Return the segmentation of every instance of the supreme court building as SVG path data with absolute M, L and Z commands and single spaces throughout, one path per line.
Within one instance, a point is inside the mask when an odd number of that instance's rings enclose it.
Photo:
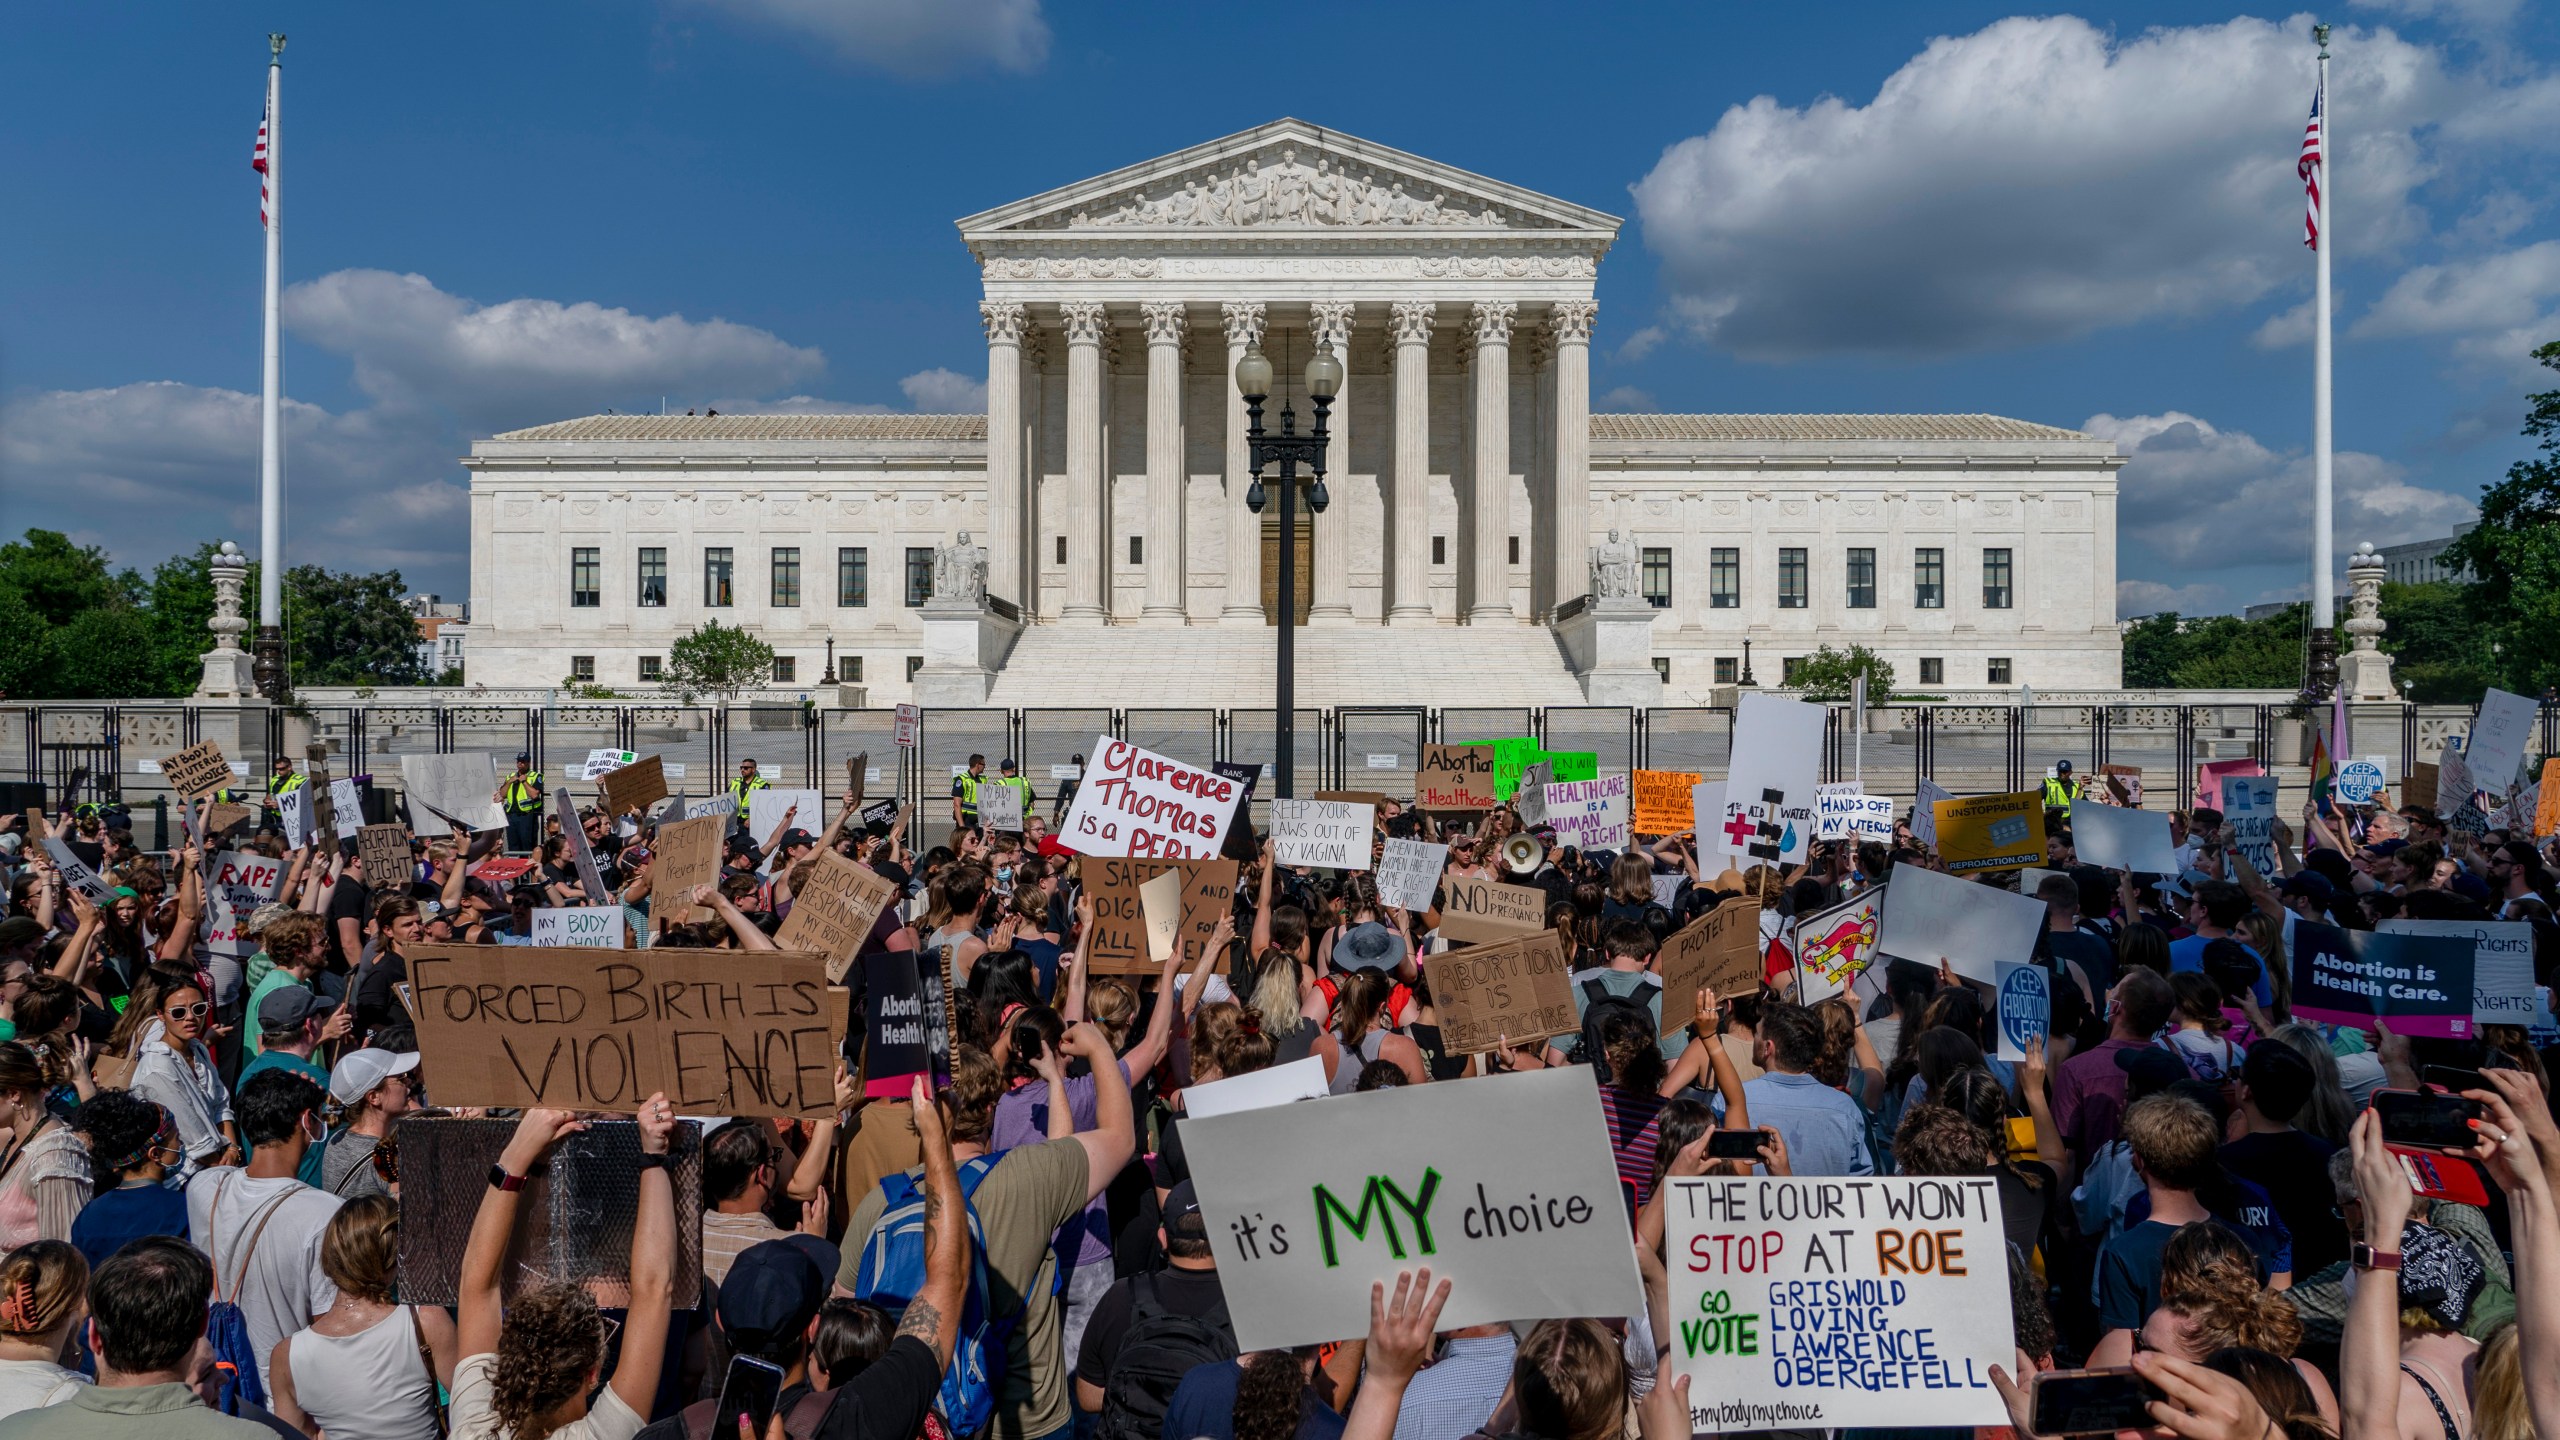
M 1333 411 L 1326 509 L 1299 517 L 1300 704 L 1702 703 L 1749 667 L 1764 686 L 1819 645 L 1867 644 L 1893 661 L 1900 690 L 2115 687 L 2115 446 L 2069 429 L 1980 414 L 1592 414 L 1595 274 L 1621 225 L 1617 217 L 1294 120 L 1283 120 L 967 217 L 958 226 L 983 275 L 986 414 L 595 415 L 498 435 L 473 445 L 471 682 L 551 686 L 572 677 L 643 695 L 657 684 L 670 643 L 709 618 L 747 627 L 776 649 L 776 691 L 811 692 L 828 664 L 875 703 L 1166 706 L 1269 704 L 1279 508 L 1248 509 L 1244 413 L 1231 373 L 1247 346 L 1259 343 L 1278 373 L 1266 423 L 1288 402 L 1310 423 L 1300 375 L 1316 346 L 1332 348 L 1349 372 Z

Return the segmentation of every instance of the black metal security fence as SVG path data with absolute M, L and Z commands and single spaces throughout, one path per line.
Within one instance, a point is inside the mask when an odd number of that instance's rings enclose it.
M 572 777 L 591 749 L 631 750 L 662 757 L 672 789 L 699 796 L 724 788 L 747 758 L 775 784 L 842 791 L 847 760 L 867 754 L 866 793 L 918 802 L 928 828 L 970 756 L 1018 760 L 1044 810 L 1099 736 L 1123 739 L 1184 760 L 1268 764 L 1274 759 L 1274 719 L 1268 710 L 923 709 L 916 746 L 894 745 L 893 711 L 786 704 L 715 707 L 614 703 L 345 705 L 295 710 L 145 703 L 0 705 L 0 782 L 42 786 L 42 801 L 116 799 L 139 809 L 168 801 L 159 763 L 173 752 L 212 738 L 255 787 L 277 753 L 299 757 L 313 740 L 326 745 L 335 774 L 373 777 L 378 793 L 397 789 L 403 755 L 490 751 L 502 771 L 522 752 L 556 785 Z M 2154 809 L 2180 803 L 2206 762 L 2255 758 L 2297 795 L 2307 782 L 2311 732 L 2291 705 L 2213 703 L 1903 704 L 1870 707 L 1861 726 L 1848 705 L 1827 706 L 1823 778 L 1862 781 L 1867 791 L 1909 800 L 1924 777 L 1958 795 L 2030 788 L 2063 759 L 2085 774 L 2107 765 L 2135 767 Z M 1721 779 L 1729 762 L 1734 712 L 1729 707 L 1346 708 L 1299 711 L 1294 730 L 1299 788 L 1372 791 L 1407 799 L 1422 745 L 1533 735 L 1548 749 L 1593 752 L 1600 767 L 1681 770 Z M 2394 781 L 2470 731 L 2474 707 L 2350 706 L 2347 758 L 2377 758 Z M 2539 718 L 2538 757 L 2560 752 L 2560 704 L 2545 704 Z M 18 807 L 40 798 L 21 788 Z

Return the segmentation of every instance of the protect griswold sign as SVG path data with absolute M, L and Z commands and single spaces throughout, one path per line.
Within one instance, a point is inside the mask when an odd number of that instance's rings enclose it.
M 2385 784 L 2383 768 L 2370 760 L 2357 760 L 2340 767 L 2335 778 L 2335 792 L 2338 798 L 2350 804 L 2361 805 L 2372 803 Z

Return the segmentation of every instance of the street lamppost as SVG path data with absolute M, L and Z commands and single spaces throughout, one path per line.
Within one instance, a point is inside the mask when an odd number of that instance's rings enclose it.
M 1249 347 L 1236 366 L 1235 379 L 1247 411 L 1251 482 L 1245 499 L 1248 509 L 1259 516 L 1268 502 L 1262 478 L 1263 466 L 1276 461 L 1279 467 L 1278 632 L 1275 733 L 1275 796 L 1293 799 L 1294 735 L 1295 532 L 1299 465 L 1303 461 L 1313 473 L 1306 501 L 1311 513 L 1321 513 L 1329 502 L 1324 483 L 1328 414 L 1344 377 L 1344 368 L 1327 347 L 1318 346 L 1303 375 L 1314 412 L 1311 434 L 1297 434 L 1295 410 L 1283 401 L 1278 434 L 1266 433 L 1262 422 L 1263 403 L 1269 396 L 1274 369 L 1257 344 Z

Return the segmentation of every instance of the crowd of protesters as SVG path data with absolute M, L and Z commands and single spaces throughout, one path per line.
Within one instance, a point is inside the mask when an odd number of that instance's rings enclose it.
M 505 828 L 414 842 L 407 885 L 372 886 L 352 840 L 289 847 L 269 808 L 220 843 L 282 862 L 280 898 L 237 922 L 246 958 L 210 947 L 203 848 L 145 853 L 112 806 L 0 820 L 0 1436 L 702 1438 L 740 1356 L 780 1374 L 765 1437 L 1237 1440 L 1675 1440 L 1705 1401 L 1666 1368 L 1663 1182 L 1702 1174 L 1992 1176 L 2008 1241 L 2016 1356 L 1996 1377 L 2022 1435 L 2035 1373 L 2127 1365 L 2159 1388 L 2154 1420 L 2179 1436 L 2501 1439 L 2560 1432 L 2560 1151 L 2544 1051 L 2560 1034 L 2493 1025 L 2457 1042 L 2296 1019 L 2288 963 L 2299 924 L 2368 928 L 2389 918 L 2529 922 L 2541 980 L 2559 963 L 2560 856 L 2526 832 L 2456 828 L 2429 808 L 2306 810 L 2262 874 L 2211 809 L 2172 814 L 2180 871 L 2143 876 L 2078 864 L 2067 802 L 2050 810 L 2037 962 L 2052 977 L 2051 1037 L 2002 1062 L 1989 997 L 1937 955 L 1878 960 L 1881 986 L 1797 1004 L 1791 923 L 1938 859 L 1904 824 L 1891 842 L 1814 844 L 1804 865 L 1727 864 L 1687 832 L 1581 853 L 1503 807 L 1457 816 L 1380 807 L 1377 836 L 1447 842 L 1447 874 L 1536 887 L 1572 966 L 1577 1028 L 1468 1056 L 1448 1052 L 1421 957 L 1449 947 L 1438 910 L 1387 906 L 1370 873 L 1288 868 L 1247 832 L 1233 910 L 1205 943 L 1140 976 L 1096 973 L 1086 877 L 1013 762 L 975 758 L 929 817 L 863 818 L 861 790 L 756 835 L 742 822 L 767 777 L 742 764 L 720 878 L 676 897 L 654 894 L 651 817 L 581 811 L 590 881 L 527 756 L 498 791 Z M 1240 1353 L 1181 1135 L 1190 1088 L 1313 1057 L 1334 1096 L 1566 1065 L 1589 1072 L 1647 1283 L 1650 1314 L 1437 1328 L 1456 1275 L 1408 1274 L 1376 1291 L 1368 1333 L 1301 1350 Z M 428 944 L 531 945 L 535 911 L 598 900 L 622 907 L 629 946 L 767 950 L 823 850 L 865 866 L 903 894 L 860 947 L 849 981 L 889 973 L 941 992 L 948 1072 L 882 1088 L 852 1026 L 827 1121 L 683 1120 L 657 1095 L 626 1116 L 441 1110 L 407 1010 L 407 957 Z M 511 1259 L 525 1196 L 564 1139 L 603 1123 L 634 1127 L 637 1196 L 626 1266 L 607 1281 L 550 1280 Z M 402 1299 L 403 1124 L 442 1115 L 514 1123 L 490 1174 L 409 1176 L 477 1204 L 450 1307 Z M 1696 1020 L 1665 1033 L 1659 953 L 1671 934 L 1726 905 L 1755 909 L 1772 961 L 1754 992 L 1695 995 Z M 2434 1078 L 2479 1103 L 2475 1145 L 2445 1160 L 2484 1178 L 2469 1200 L 2420 1195 L 2368 1102 Z M 680 1237 L 670 1158 L 699 1152 L 700 1235 Z M 1020 789 L 1023 831 L 983 829 L 978 802 L 995 785 Z M 1756 1159 L 1708 1159 L 1717 1132 L 1751 1131 Z M 51 859 L 59 845 L 106 886 L 86 894 Z M 269 795 L 303 781 L 279 761 Z

